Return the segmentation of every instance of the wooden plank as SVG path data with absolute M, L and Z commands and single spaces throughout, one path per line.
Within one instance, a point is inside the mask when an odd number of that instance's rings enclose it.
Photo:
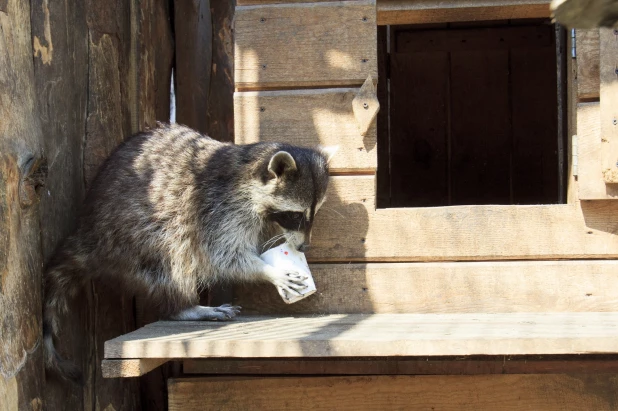
M 504 20 L 530 18 L 544 18 L 549 17 L 549 0 L 461 0 L 454 2 L 446 2 L 439 0 L 418 0 L 414 1 L 402 0 L 378 0 L 377 7 L 378 25 L 393 25 L 431 23 L 444 23 L 466 21 Z
M 42 130 L 44 130 L 44 151 L 48 159 L 48 175 L 42 193 L 40 207 L 41 249 L 44 261 L 49 259 L 61 240 L 76 228 L 78 211 L 84 195 L 83 144 L 86 138 L 85 119 L 87 115 L 89 59 L 88 54 L 88 33 L 85 2 L 64 3 L 46 1 L 32 3 L 30 18 L 34 43 L 41 46 L 41 52 L 34 59 L 36 93 Z M 71 308 L 70 313 L 60 319 L 61 338 L 57 346 L 62 354 L 70 358 L 83 370 L 88 369 L 89 352 L 92 348 L 89 332 L 88 297 L 79 299 Z M 82 387 L 66 383 L 60 384 L 49 374 L 41 399 L 46 409 L 83 409 L 84 397 L 94 390 L 92 386 Z M 31 246 L 30 252 L 38 252 L 39 247 Z M 38 350 L 43 353 L 42 347 Z
M 377 160 L 376 147 L 376 126 L 375 121 L 364 138 L 360 135 L 358 125 L 352 110 L 352 101 L 360 89 L 356 88 L 336 89 L 240 92 L 234 94 L 235 116 L 235 144 L 247 144 L 262 141 L 285 142 L 306 146 L 339 146 L 339 150 L 333 158 L 331 165 L 331 172 L 375 173 Z
M 377 87 L 377 95 L 381 109 L 378 113 L 376 126 L 377 130 L 377 138 L 380 144 L 377 144 L 376 197 L 376 206 L 382 208 L 390 206 L 390 140 L 389 117 L 390 105 L 388 73 L 389 58 L 389 28 L 381 26 L 377 28 L 378 44 L 377 43 L 378 60 L 378 71 L 379 79 Z
M 434 314 L 337 314 L 322 316 L 271 317 L 261 316 L 243 316 L 232 322 L 185 322 L 161 321 L 105 342 L 105 359 L 138 358 L 196 358 L 217 357 L 240 358 L 424 356 L 513 355 L 590 354 L 615 354 L 618 350 L 618 312 L 578 313 L 566 313 Z
M 567 374 L 580 373 L 585 374 L 618 373 L 618 360 L 616 356 L 603 355 L 599 356 L 591 355 L 579 356 L 495 356 L 459 357 L 409 357 L 330 359 L 261 359 L 257 360 L 235 359 L 191 359 L 182 361 L 184 374 L 231 375 L 236 374 L 257 375 L 410 375 L 471 375 L 494 374 Z
M 600 29 L 600 93 L 601 129 L 603 146 L 602 150 L 603 166 L 603 176 L 605 183 L 610 184 L 618 183 L 618 31 L 610 29 Z
M 361 85 L 369 75 L 377 79 L 375 1 L 354 1 L 255 6 L 240 6 L 236 8 L 235 23 L 235 80 L 237 89 L 249 89 L 275 87 L 297 88 L 303 86 L 338 86 Z
M 208 120 L 207 115 L 209 90 L 211 82 L 212 56 L 212 45 L 213 35 L 209 0 L 184 1 L 174 0 L 175 35 L 176 41 L 175 55 L 176 61 L 174 74 L 176 98 L 176 119 L 178 123 L 186 125 L 203 133 L 208 133 Z
M 0 410 L 28 409 L 34 406 L 42 407 L 45 383 L 42 352 L 39 348 L 41 331 L 41 296 L 42 265 L 39 193 L 34 184 L 27 183 L 29 176 L 27 164 L 29 159 L 40 163 L 43 158 L 44 137 L 41 126 L 33 59 L 39 58 L 34 53 L 31 26 L 30 1 L 11 0 L 1 5 L 0 20 L 0 83 L 2 87 L 0 94 L 0 109 L 2 116 L 0 123 L 0 313 L 1 342 L 0 351 Z M 49 63 L 49 38 L 41 37 L 38 51 Z
M 504 50 L 454 51 L 450 54 L 451 64 L 450 70 L 451 92 L 451 148 L 452 158 L 451 179 L 452 183 L 451 204 L 510 204 L 510 160 L 511 148 L 509 88 L 509 52 Z
M 576 31 L 577 73 L 577 91 L 578 99 L 591 101 L 598 100 L 600 95 L 600 75 L 599 70 L 600 60 L 599 29 L 578 29 Z
M 559 189 L 561 182 L 559 176 L 559 148 L 558 139 L 563 137 L 558 133 L 558 104 L 556 46 L 550 43 L 545 47 L 514 47 L 510 52 L 511 108 L 512 142 L 511 167 L 511 180 L 512 200 L 513 204 L 554 204 L 562 202 Z
M 616 410 L 618 374 L 590 376 L 570 375 L 433 376 L 360 376 L 338 377 L 245 377 L 193 378 L 171 379 L 168 384 L 170 411 L 183 410 L 277 410 L 296 409 L 300 410 L 331 409 L 356 411 L 381 409 L 398 410 L 436 410 L 451 411 L 472 410 L 476 411 L 513 410 L 578 411 L 583 409 L 606 410 Z
M 618 239 L 614 222 L 618 209 L 618 204 L 612 201 L 586 202 L 561 205 L 499 206 L 470 206 L 397 209 L 374 209 L 375 182 L 372 176 L 342 176 L 331 178 L 324 208 L 317 214 L 312 237 L 312 246 L 306 255 L 311 262 L 388 261 L 457 261 L 472 260 L 618 258 Z
M 391 136 L 391 149 L 390 153 L 391 169 L 391 207 L 415 207 L 448 205 L 449 201 L 447 164 L 448 160 L 448 144 L 449 76 L 449 55 L 445 52 L 418 52 L 413 54 L 391 53 L 391 104 L 390 108 Z
M 597 102 L 577 103 L 577 147 L 578 169 L 578 197 L 583 200 L 606 199 L 618 198 L 618 188 L 611 184 L 607 185 L 603 180 L 602 169 L 603 165 L 602 154 L 605 145 L 602 141 L 601 134 L 600 104 Z
M 212 1 L 210 5 L 211 11 L 213 36 L 211 81 L 206 114 L 209 122 L 208 129 L 208 135 L 219 141 L 233 142 L 234 138 L 234 116 L 233 103 L 234 81 L 233 76 L 234 50 L 233 25 L 235 5 L 233 1 Z
M 101 366 L 102 374 L 103 378 L 119 378 L 138 377 L 143 375 L 168 362 L 168 359 L 125 359 L 121 360 L 103 360 Z
M 517 262 L 420 263 L 326 264 L 310 265 L 318 291 L 314 296 L 290 305 L 284 303 L 271 284 L 256 284 L 238 285 L 235 289 L 235 304 L 242 306 L 244 314 L 276 314 L 391 313 L 450 313 L 501 312 L 506 313 L 542 311 L 547 312 L 615 312 L 618 301 L 618 280 L 615 274 L 618 270 L 618 261 L 523 261 Z

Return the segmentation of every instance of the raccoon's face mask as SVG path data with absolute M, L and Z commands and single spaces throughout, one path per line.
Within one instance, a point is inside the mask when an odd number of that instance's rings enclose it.
M 274 185 L 271 206 L 268 211 L 268 218 L 281 229 L 287 243 L 302 252 L 306 251 L 310 244 L 312 227 L 315 215 L 325 200 L 325 196 L 328 183 L 328 164 L 336 150 L 330 149 L 311 150 L 298 148 L 290 151 L 279 151 L 272 156 L 268 165 L 268 170 L 272 178 L 270 183 Z

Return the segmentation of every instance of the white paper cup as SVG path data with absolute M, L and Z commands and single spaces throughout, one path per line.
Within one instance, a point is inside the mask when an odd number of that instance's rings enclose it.
M 291 304 L 307 297 L 316 292 L 316 287 L 312 277 L 304 254 L 291 248 L 286 242 L 278 247 L 272 248 L 267 251 L 260 256 L 263 261 L 277 268 L 286 269 L 293 269 L 303 273 L 308 277 L 304 282 L 308 287 L 301 291 L 297 291 L 302 295 L 288 295 L 286 291 L 277 286 L 277 288 L 280 295 L 286 304 Z

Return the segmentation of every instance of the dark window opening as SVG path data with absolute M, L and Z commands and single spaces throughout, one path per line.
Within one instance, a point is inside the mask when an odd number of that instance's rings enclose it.
M 512 21 L 485 23 L 455 23 L 439 25 L 379 27 L 378 45 L 380 78 L 378 91 L 381 107 L 378 119 L 378 207 L 421 207 L 484 204 L 552 204 L 565 202 L 566 180 L 566 135 L 563 119 L 566 65 L 564 31 L 546 21 Z

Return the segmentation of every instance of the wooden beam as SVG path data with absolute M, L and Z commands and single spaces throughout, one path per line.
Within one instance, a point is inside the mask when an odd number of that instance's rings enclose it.
M 601 109 L 601 129 L 603 146 L 602 150 L 603 156 L 603 176 L 605 183 L 610 184 L 618 183 L 618 30 L 606 29 L 600 29 L 600 77 L 601 85 L 600 89 Z
M 149 359 L 104 359 L 101 364 L 102 376 L 105 378 L 116 378 L 139 377 L 168 362 L 168 359 L 164 358 L 153 358 Z
M 341 314 L 321 316 L 272 317 L 258 316 L 241 317 L 232 322 L 185 322 L 163 321 L 151 324 L 127 334 L 105 342 L 105 359 L 165 358 L 172 359 L 219 357 L 240 358 L 333 357 L 444 356 L 495 355 L 605 354 L 618 353 L 618 327 L 609 325 L 618 324 L 618 313 L 570 313 L 439 314 Z
M 394 25 L 440 23 L 471 21 L 502 20 L 532 18 L 546 18 L 550 16 L 549 5 L 549 0 L 463 0 L 448 2 L 437 0 L 418 0 L 414 1 L 404 0 L 382 0 L 377 2 L 377 25 Z
M 597 101 L 588 103 L 578 103 L 576 111 L 577 119 L 577 146 L 578 168 L 578 195 L 581 200 L 595 200 L 618 199 L 618 187 L 613 184 L 606 184 L 603 178 L 603 151 L 607 145 L 602 141 L 601 132 L 601 120 L 600 105 Z
M 352 101 L 359 91 L 359 88 L 341 88 L 335 89 L 241 92 L 234 93 L 235 114 L 235 143 L 240 144 L 248 144 L 260 141 L 283 142 L 305 146 L 340 146 L 330 165 L 331 172 L 363 173 L 374 174 L 377 165 L 376 144 L 377 137 L 375 122 L 364 137 L 360 135 L 358 125 L 352 110 Z
M 406 358 L 399 357 L 379 358 L 329 359 L 265 359 L 257 360 L 235 359 L 195 359 L 183 361 L 183 373 L 188 374 L 227 375 L 241 374 L 258 375 L 432 375 L 471 375 L 494 374 L 569 374 L 577 373 L 588 374 L 618 373 L 618 357 L 612 356 L 576 355 L 578 356 L 493 356 L 471 357 L 420 357 Z
M 600 79 L 599 68 L 600 60 L 599 29 L 593 29 L 587 30 L 583 29 L 576 30 L 577 74 L 577 94 L 579 100 L 592 101 L 598 100 L 600 95 Z
M 618 299 L 618 261 L 518 261 L 514 262 L 395 263 L 349 264 L 319 264 L 310 266 L 318 291 L 314 296 L 293 304 L 285 304 L 271 284 L 254 284 L 238 285 L 235 289 L 235 304 L 242 306 L 244 314 L 264 314 L 279 315 L 345 313 L 452 313 L 498 312 L 507 313 L 544 311 L 551 312 L 615 312 Z
M 531 410 L 558 411 L 599 410 L 615 410 L 618 399 L 618 375 L 557 375 L 434 376 L 360 376 L 326 377 L 225 377 L 169 379 L 168 386 L 170 411 L 211 410 L 278 410 L 289 409 L 300 410 L 331 409 L 357 411 L 382 409 L 397 410 L 425 410 L 458 411 L 462 410 L 491 411 L 505 409 L 516 411 Z
M 525 259 L 601 259 L 618 257 L 618 240 L 614 223 L 618 210 L 618 202 L 585 202 L 561 205 L 498 205 L 416 208 L 374 209 L 375 181 L 372 176 L 342 176 L 331 178 L 325 205 L 316 217 L 312 238 L 312 246 L 306 257 L 312 262 L 395 261 L 399 262 Z
M 375 79 L 377 74 L 375 2 L 371 0 L 315 3 L 298 3 L 279 5 L 251 6 L 240 6 L 236 8 L 235 23 L 235 76 L 236 88 L 243 90 L 281 87 L 285 88 L 341 86 L 362 85 L 369 74 Z

